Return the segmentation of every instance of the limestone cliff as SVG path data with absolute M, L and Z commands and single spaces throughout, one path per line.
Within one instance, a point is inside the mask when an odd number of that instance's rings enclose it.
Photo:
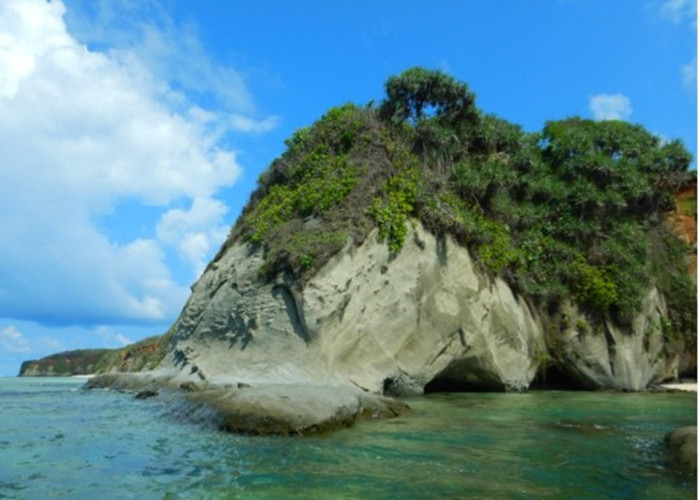
M 553 317 L 535 307 L 498 278 L 491 279 L 478 270 L 468 251 L 448 237 L 436 238 L 415 221 L 406 246 L 394 257 L 373 232 L 359 247 L 349 243 L 302 287 L 291 275 L 283 273 L 272 279 L 261 278 L 258 270 L 264 261 L 261 253 L 244 243 L 231 246 L 209 267 L 196 285 L 176 325 L 171 352 L 165 357 L 160 369 L 177 369 L 183 379 L 192 376 L 215 384 L 236 383 L 352 384 L 369 391 L 398 395 L 453 389 L 494 390 L 527 390 L 539 372 L 549 371 L 551 377 L 566 376 L 577 385 L 589 388 L 644 389 L 648 384 L 674 377 L 680 359 L 664 355 L 666 347 L 659 324 L 665 313 L 664 299 L 652 288 L 628 332 L 608 322 L 599 331 L 594 330 L 586 316 L 570 305 Z
M 687 272 L 688 243 L 672 232 L 667 216 L 674 208 L 672 183 L 686 184 L 693 176 L 687 169 L 692 157 L 678 141 L 664 143 L 638 125 L 617 121 L 597 122 L 575 118 L 546 123 L 542 133 L 525 133 L 518 126 L 479 111 L 467 86 L 442 73 L 415 68 L 387 81 L 387 98 L 379 105 L 335 107 L 310 127 L 301 128 L 286 143 L 289 149 L 260 176 L 259 184 L 218 254 L 204 271 L 173 328 L 167 354 L 156 370 L 146 376 L 102 377 L 91 384 L 123 387 L 163 386 L 200 394 L 187 399 L 224 412 L 222 427 L 253 432 L 300 432 L 350 422 L 362 415 L 393 414 L 400 410 L 378 395 L 402 396 L 442 390 L 524 390 L 534 386 L 637 390 L 695 369 L 696 329 L 696 287 Z

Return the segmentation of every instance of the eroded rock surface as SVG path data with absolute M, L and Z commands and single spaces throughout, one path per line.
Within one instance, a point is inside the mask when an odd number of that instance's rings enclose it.
M 106 388 L 135 393 L 136 399 L 161 398 L 173 415 L 199 423 L 212 424 L 220 429 L 237 433 L 299 435 L 323 432 L 353 425 L 357 420 L 395 417 L 411 410 L 406 404 L 380 395 L 367 393 L 353 386 L 340 386 L 324 384 L 304 385 L 295 383 L 250 385 L 246 384 L 236 384 L 216 385 L 207 383 L 198 385 L 183 383 L 178 386 L 176 378 L 156 374 L 137 373 L 101 374 L 86 383 L 88 389 Z
M 565 304 L 555 320 L 518 295 L 501 279 L 490 280 L 476 267 L 468 251 L 448 237 L 437 238 L 415 223 L 412 236 L 398 255 L 392 255 L 373 233 L 359 247 L 349 243 L 302 287 L 291 275 L 282 273 L 270 281 L 261 277 L 262 252 L 242 243 L 232 245 L 203 274 L 175 326 L 172 349 L 160 367 L 185 380 L 207 380 L 214 383 L 313 384 L 352 385 L 371 392 L 407 395 L 442 389 L 523 390 L 529 387 L 539 370 L 555 364 L 582 387 L 642 390 L 650 383 L 676 376 L 678 360 L 666 355 L 659 322 L 665 313 L 664 299 L 654 290 L 649 291 L 643 310 L 626 331 L 608 322 L 596 331 L 576 307 Z
M 555 315 L 536 308 L 500 279 L 492 280 L 477 268 L 468 251 L 448 237 L 436 238 L 416 222 L 410 239 L 396 256 L 373 233 L 360 245 L 349 243 L 302 286 L 290 273 L 281 273 L 272 279 L 264 277 L 262 251 L 244 243 L 232 244 L 204 271 L 174 327 L 169 351 L 156 371 L 140 374 L 103 375 L 90 384 L 137 392 L 167 387 L 177 391 L 198 412 L 214 415 L 219 427 L 236 432 L 301 434 L 350 425 L 360 417 L 391 417 L 404 411 L 406 406 L 382 395 L 402 397 L 442 390 L 520 391 L 529 388 L 536 376 L 554 368 L 578 387 L 643 391 L 649 384 L 676 377 L 680 358 L 665 341 L 658 325 L 666 312 L 663 297 L 652 288 L 631 328 L 623 330 L 609 322 L 594 328 L 574 305 L 563 303 Z

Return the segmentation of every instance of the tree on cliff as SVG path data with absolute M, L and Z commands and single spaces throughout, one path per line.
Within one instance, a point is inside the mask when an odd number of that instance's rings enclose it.
M 439 71 L 433 71 L 416 67 L 388 79 L 385 85 L 387 97 L 380 106 L 379 113 L 383 119 L 403 121 L 407 120 L 415 124 L 425 119 L 434 117 L 445 123 L 454 125 L 472 121 L 476 118 L 477 112 L 474 103 L 475 99 L 468 86 Z

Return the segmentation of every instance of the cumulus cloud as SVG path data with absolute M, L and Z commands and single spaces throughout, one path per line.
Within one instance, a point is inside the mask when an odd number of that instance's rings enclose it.
M 157 225 L 157 235 L 159 240 L 176 248 L 180 257 L 190 263 L 197 275 L 203 271 L 206 264 L 206 258 L 225 238 L 228 233 L 228 226 L 222 224 L 223 217 L 228 209 L 224 204 L 216 200 L 205 198 L 196 198 L 189 210 L 175 209 L 170 210 L 163 215 Z
M 623 94 L 599 94 L 591 97 L 589 101 L 589 108 L 592 113 L 595 120 L 628 120 L 632 113 L 631 100 Z
M 238 132 L 256 133 L 274 128 L 279 120 L 274 116 L 256 118 L 256 108 L 243 76 L 236 68 L 213 60 L 202 45 L 196 26 L 188 23 L 178 24 L 156 0 L 125 1 L 103 0 L 67 0 L 80 8 L 69 11 L 67 18 L 72 30 L 80 40 L 89 45 L 110 46 L 110 53 L 120 58 L 123 53 L 143 61 L 152 72 L 175 88 L 181 89 L 214 102 L 217 109 L 226 110 L 215 118 L 226 122 Z M 166 94 L 174 105 L 181 97 L 178 92 L 172 91 Z M 233 118 L 228 117 L 233 112 Z
M 37 336 L 27 335 L 15 325 L 9 325 L 4 327 L 0 327 L 0 354 L 4 355 L 4 359 L 9 361 L 15 356 L 20 356 L 23 358 L 29 353 L 40 353 L 39 358 L 47 353 L 53 353 L 66 350 L 65 344 L 54 337 L 43 335 Z M 8 367 L 0 367 L 1 370 Z
M 21 332 L 11 325 L 0 329 L 0 349 L 6 353 L 24 353 L 29 352 L 30 348 L 29 343 L 24 337 Z
M 59 0 L 3 0 L 0 4 L 0 151 L 4 152 L 0 168 L 0 304 L 0 316 L 58 324 L 158 321 L 175 316 L 187 295 L 187 284 L 177 283 L 166 263 L 165 251 L 172 246 L 199 271 L 206 254 L 226 237 L 221 218 L 228 208 L 215 197 L 218 190 L 235 182 L 240 170 L 233 152 L 221 146 L 222 135 L 232 130 L 212 112 L 203 109 L 149 66 L 149 59 L 128 47 L 100 51 L 77 41 L 65 26 L 65 6 Z M 164 214 L 150 236 L 117 243 L 99 221 L 119 203 L 158 207 Z M 252 101 L 242 81 L 234 93 L 221 96 L 245 111 L 252 108 Z M 192 200 L 188 211 L 171 209 L 172 204 Z M 201 49 L 192 33 L 186 42 L 194 53 Z M 210 62 L 199 71 L 221 76 Z M 146 30 L 155 53 L 157 33 Z

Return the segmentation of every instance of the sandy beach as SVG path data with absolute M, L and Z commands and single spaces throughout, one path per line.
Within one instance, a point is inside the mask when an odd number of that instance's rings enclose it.
M 697 392 L 697 381 L 691 382 L 684 382 L 664 384 L 660 384 L 660 388 L 661 387 L 668 389 L 672 389 L 690 392 Z

